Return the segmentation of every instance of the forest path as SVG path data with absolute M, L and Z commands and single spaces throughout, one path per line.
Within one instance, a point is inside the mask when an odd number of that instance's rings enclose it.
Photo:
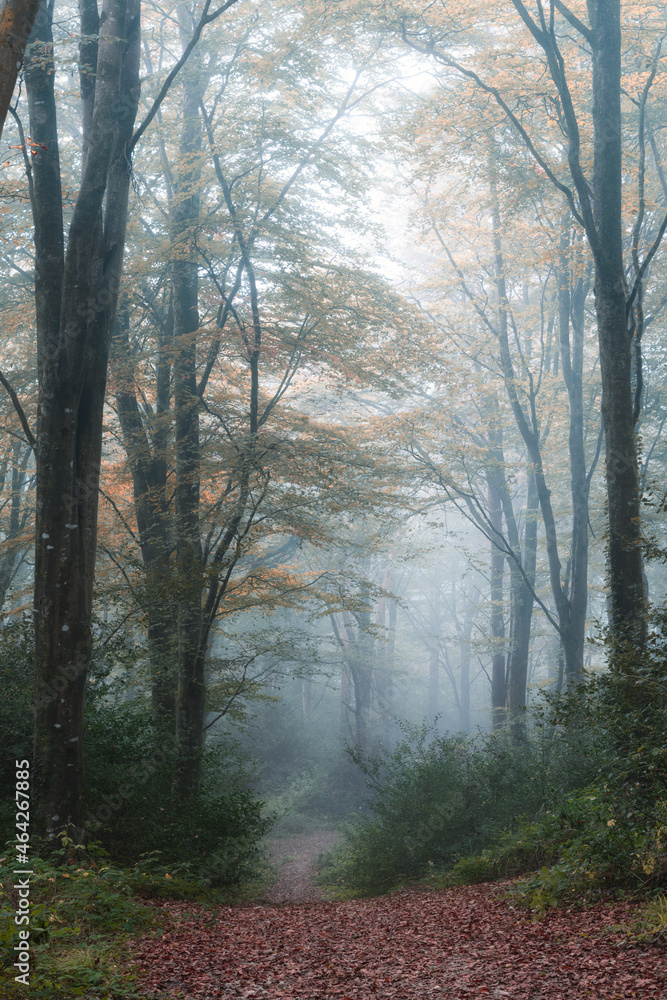
M 461 886 L 441 891 L 403 890 L 383 897 L 332 902 L 224 907 L 168 901 L 158 904 L 165 915 L 160 935 L 149 935 L 135 942 L 134 955 L 141 978 L 141 997 L 163 1000 L 394 1000 L 616 1000 L 664 1000 L 667 995 L 667 952 L 664 947 L 629 943 L 624 927 L 637 918 L 638 906 L 630 902 L 603 903 L 579 909 L 548 910 L 541 919 L 504 896 L 509 884 Z
M 321 901 L 324 895 L 315 884 L 314 878 L 317 872 L 317 862 L 320 854 L 330 849 L 340 836 L 339 832 L 329 830 L 289 837 L 272 839 L 268 844 L 271 863 L 275 870 L 277 877 L 275 884 L 264 894 L 263 899 L 267 904 L 296 903 L 307 903 Z

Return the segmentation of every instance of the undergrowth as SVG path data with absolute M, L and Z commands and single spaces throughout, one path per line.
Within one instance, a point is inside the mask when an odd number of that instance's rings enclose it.
M 18 1000 L 27 996 L 41 1000 L 72 1000 L 77 997 L 93 1000 L 137 1000 L 144 997 L 132 968 L 131 940 L 138 935 L 151 930 L 162 933 L 166 914 L 151 905 L 152 901 L 167 899 L 200 901 L 212 906 L 240 901 L 248 887 L 223 890 L 212 888 L 204 879 L 196 877 L 188 866 L 167 864 L 156 851 L 144 856 L 128 869 L 111 864 L 103 848 L 94 843 L 87 846 L 85 854 L 63 835 L 60 848 L 46 857 L 31 856 L 30 898 L 31 904 L 29 989 L 15 980 L 16 945 L 20 942 L 14 916 L 18 905 L 13 844 L 7 844 L 7 856 L 0 859 L 0 996 L 5 1000 Z
M 371 894 L 385 891 L 404 882 L 450 871 L 461 857 L 477 854 L 495 842 L 523 816 L 537 815 L 562 787 L 565 775 L 573 783 L 587 773 L 592 756 L 590 736 L 568 742 L 552 729 L 543 727 L 524 732 L 519 747 L 508 732 L 473 737 L 436 735 L 427 727 L 404 726 L 404 738 L 394 749 L 369 759 L 356 758 L 369 784 L 371 813 L 346 826 L 344 840 L 330 855 L 320 880 L 327 888 L 347 894 Z M 536 830 L 527 834 L 519 847 L 526 869 L 547 857 L 551 847 L 544 852 L 538 842 L 541 838 Z M 491 864 L 489 859 L 469 864 L 483 868 Z M 504 863 L 501 856 L 495 867 L 500 871 Z

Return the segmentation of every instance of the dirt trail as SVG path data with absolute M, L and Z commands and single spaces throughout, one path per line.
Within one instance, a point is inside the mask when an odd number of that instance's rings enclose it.
M 277 881 L 263 897 L 268 904 L 318 902 L 323 899 L 322 893 L 314 882 L 317 866 L 318 855 L 331 848 L 340 835 L 337 831 L 322 831 L 320 832 L 272 840 L 269 844 L 271 862 L 277 874 Z

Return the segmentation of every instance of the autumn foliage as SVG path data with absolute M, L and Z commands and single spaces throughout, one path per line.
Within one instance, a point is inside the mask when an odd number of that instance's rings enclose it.
M 136 953 L 144 989 L 151 996 L 212 1000 L 216 998 L 290 1000 L 368 1000 L 372 997 L 412 1000 L 435 997 L 451 1000 L 485 996 L 515 1000 L 631 1000 L 658 1000 L 665 995 L 667 960 L 663 951 L 629 942 L 626 928 L 635 914 L 631 903 L 599 904 L 589 909 L 550 911 L 539 920 L 504 896 L 507 884 L 440 891 L 403 891 L 381 899 L 297 906 L 208 909 L 178 904 L 163 904 L 171 923 L 164 934 L 140 941 Z

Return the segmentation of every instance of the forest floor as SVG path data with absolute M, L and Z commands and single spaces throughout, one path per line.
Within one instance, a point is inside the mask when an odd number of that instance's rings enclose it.
M 515 904 L 508 893 L 511 883 L 460 887 L 442 890 L 406 889 L 378 898 L 323 902 L 313 880 L 318 854 L 333 844 L 335 832 L 287 838 L 271 843 L 271 854 L 278 878 L 261 903 L 213 909 L 198 904 L 164 902 L 165 927 L 160 937 L 148 936 L 137 942 L 135 954 L 145 995 L 192 1000 L 390 1000 L 470 1000 L 484 997 L 509 1000 L 663 1000 L 667 997 L 667 949 L 664 944 L 634 944 L 627 931 L 640 913 L 639 905 L 628 901 L 549 910 L 541 917 Z
M 320 832 L 269 840 L 269 850 L 270 860 L 276 874 L 276 882 L 264 896 L 265 901 L 270 904 L 315 902 L 323 899 L 323 893 L 314 883 L 319 855 L 331 848 L 340 835 L 337 831 L 320 831 Z

